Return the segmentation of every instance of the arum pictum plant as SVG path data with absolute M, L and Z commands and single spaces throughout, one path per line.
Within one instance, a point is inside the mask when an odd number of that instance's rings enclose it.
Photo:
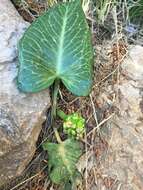
M 78 96 L 87 96 L 90 92 L 92 84 L 93 48 L 92 50 L 91 35 L 81 4 L 80 0 L 76 0 L 71 2 L 57 4 L 50 9 L 36 20 L 31 25 L 27 30 L 19 43 L 19 61 L 18 84 L 19 89 L 24 92 L 31 93 L 35 93 L 46 89 L 52 85 L 54 85 L 54 89 L 52 99 L 53 102 L 51 114 L 52 125 L 54 128 L 55 134 L 57 138 L 58 144 L 54 143 L 47 143 L 43 145 L 44 149 L 48 151 L 49 157 L 49 169 L 51 173 L 50 177 L 52 181 L 58 184 L 64 182 L 65 188 L 69 182 L 72 182 L 77 173 L 76 170 L 76 163 L 81 153 L 78 141 L 68 139 L 62 142 L 53 122 L 56 117 L 57 102 L 57 98 L 60 82 L 62 82 L 69 91 Z

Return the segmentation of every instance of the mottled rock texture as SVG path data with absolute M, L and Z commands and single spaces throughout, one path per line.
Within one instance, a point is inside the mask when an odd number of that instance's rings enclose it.
M 35 144 L 41 129 L 42 124 L 45 119 L 45 113 L 47 109 L 50 105 L 50 100 L 48 90 L 43 91 L 39 93 L 33 94 L 28 94 L 22 93 L 18 90 L 16 82 L 18 60 L 17 59 L 17 47 L 18 41 L 22 35 L 24 31 L 28 26 L 28 23 L 24 22 L 15 9 L 10 0 L 0 0 L 0 186 L 8 181 L 14 177 L 20 175 L 25 168 L 29 161 L 31 160 L 35 150 Z
M 119 99 L 117 103 L 116 102 L 116 107 L 118 111 L 115 117 L 111 121 L 109 130 L 110 138 L 108 141 L 109 147 L 104 161 L 102 161 L 100 171 L 103 176 L 114 179 L 118 182 L 116 187 L 115 186 L 111 189 L 130 190 L 143 190 L 143 47 L 139 46 L 133 46 L 129 51 L 129 56 L 124 61 L 121 66 L 122 68 L 119 84 L 113 87 L 115 91 L 119 93 Z

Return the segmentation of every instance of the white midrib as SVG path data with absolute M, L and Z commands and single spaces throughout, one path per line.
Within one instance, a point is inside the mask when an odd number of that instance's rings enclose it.
M 64 14 L 62 29 L 60 37 L 60 40 L 58 48 L 59 48 L 58 52 L 57 63 L 57 75 L 60 74 L 60 73 L 62 62 L 63 46 L 64 44 L 64 36 L 66 27 L 67 19 L 67 12 L 68 12 L 66 8 L 65 16 Z

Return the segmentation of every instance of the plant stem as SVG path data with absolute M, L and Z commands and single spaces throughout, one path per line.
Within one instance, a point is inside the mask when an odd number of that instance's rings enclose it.
M 66 120 L 67 116 L 62 110 L 57 110 L 57 114 L 61 119 Z
M 59 133 L 55 127 L 54 130 L 54 131 L 57 142 L 60 144 L 62 143 L 61 137 L 60 137 Z
M 62 141 L 59 134 L 57 130 L 54 126 L 54 120 L 56 119 L 57 111 L 57 98 L 59 89 L 59 85 L 60 81 L 61 80 L 57 79 L 54 84 L 54 88 L 52 98 L 52 103 L 51 118 L 51 126 L 53 127 L 55 135 L 56 138 L 58 143 L 62 143 Z
M 54 88 L 52 98 L 52 103 L 51 118 L 51 126 L 53 123 L 54 118 L 55 120 L 57 113 L 56 115 L 57 105 L 57 99 L 59 88 L 59 82 L 61 82 L 57 79 L 54 84 Z

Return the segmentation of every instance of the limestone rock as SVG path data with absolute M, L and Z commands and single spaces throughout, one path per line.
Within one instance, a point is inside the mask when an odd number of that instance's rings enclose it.
M 17 59 L 17 47 L 18 41 L 29 24 L 23 21 L 15 9 L 10 0 L 1 0 L 0 3 L 0 186 L 8 181 L 8 180 L 21 174 L 24 169 L 30 160 L 31 160 L 35 150 L 35 144 L 41 129 L 42 124 L 45 119 L 45 113 L 47 109 L 50 105 L 50 100 L 48 90 L 43 91 L 39 93 L 33 94 L 28 94 L 22 93 L 18 90 L 16 82 L 18 60 Z
M 119 86 L 115 85 L 114 88 L 115 91 L 119 90 L 119 102 L 117 102 L 116 106 L 119 112 L 116 116 L 112 121 L 109 129 L 111 137 L 108 141 L 109 145 L 108 152 L 104 161 L 102 162 L 100 170 L 103 176 L 107 176 L 115 179 L 118 184 L 115 189 L 114 187 L 111 189 L 130 190 L 143 190 L 143 47 L 139 46 L 133 46 L 129 51 L 129 55 L 127 59 L 122 63 L 121 68 L 122 66 L 122 71 Z

